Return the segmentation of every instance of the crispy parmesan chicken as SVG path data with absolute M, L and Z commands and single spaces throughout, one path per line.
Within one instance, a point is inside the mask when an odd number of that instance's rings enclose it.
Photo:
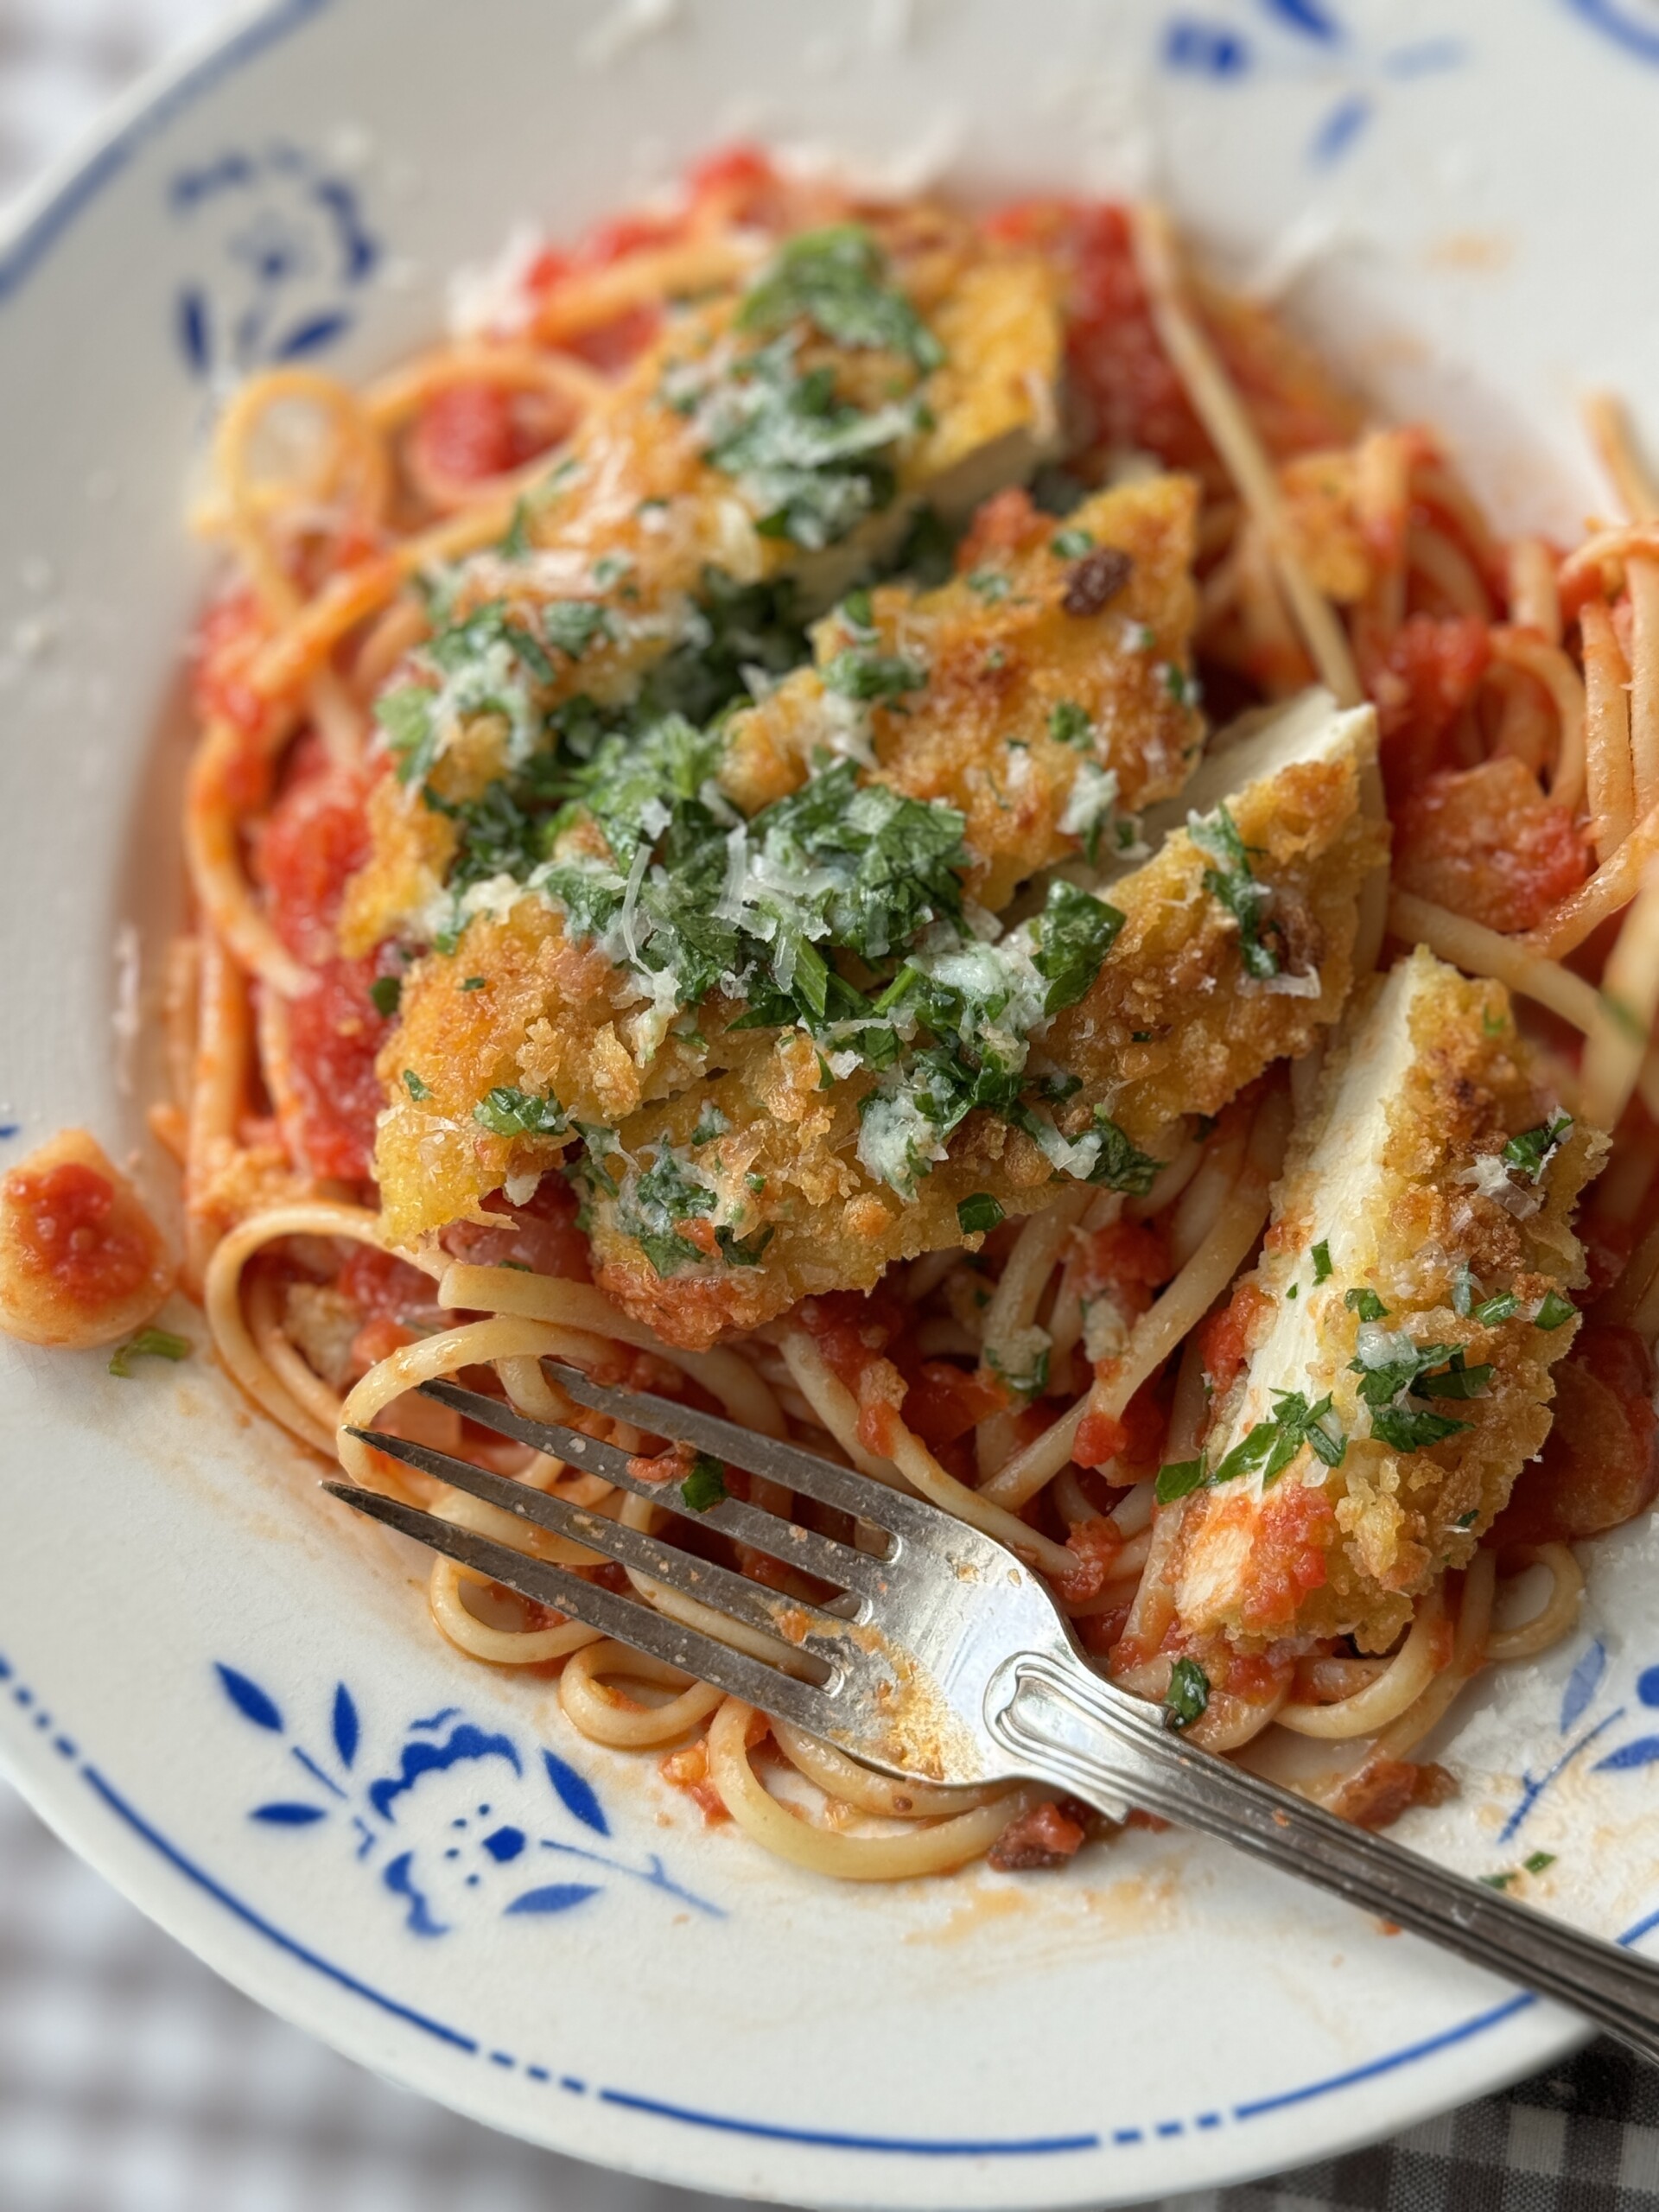
M 1172 1498 L 1190 1484 L 1167 1575 L 1184 1629 L 1260 1644 L 1289 1637 L 1352 1636 L 1361 1651 L 1387 1650 L 1410 1616 L 1413 1601 L 1445 1567 L 1465 1566 L 1549 1430 L 1553 1366 L 1570 1350 L 1579 1321 L 1569 1292 L 1586 1281 L 1584 1256 L 1571 1224 L 1580 1189 L 1599 1166 L 1607 1141 L 1561 1112 L 1543 1072 L 1517 1036 L 1508 996 L 1497 984 L 1469 982 L 1421 949 L 1363 991 L 1332 1048 L 1313 1111 L 1296 1134 L 1260 1264 L 1234 1294 L 1243 1327 L 1243 1364 L 1221 1376 L 1201 1459 L 1164 1478 Z

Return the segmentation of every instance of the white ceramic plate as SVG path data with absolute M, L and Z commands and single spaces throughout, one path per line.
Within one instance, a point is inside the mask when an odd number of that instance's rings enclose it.
M 0 1163 L 67 1122 L 85 1122 L 166 1186 L 142 1131 L 156 954 L 177 902 L 175 679 L 202 574 L 180 518 L 214 378 L 286 353 L 356 373 L 386 363 L 434 329 L 449 269 L 490 255 L 517 217 L 569 232 L 737 131 L 836 147 L 868 164 L 940 163 L 972 192 L 1155 185 L 1234 268 L 1295 280 L 1294 311 L 1390 410 L 1438 418 L 1501 514 L 1572 530 L 1592 498 L 1573 415 L 1576 395 L 1605 381 L 1642 398 L 1659 385 L 1649 245 L 1658 224 L 1659 8 L 1652 0 L 283 0 L 139 103 L 0 249 L 0 899 L 7 966 Z M 651 1767 L 543 1730 L 548 1690 L 456 1661 L 429 1630 L 415 1560 L 318 1497 L 315 1466 L 244 1411 L 204 1357 L 120 1382 L 103 1365 L 0 1344 L 0 1752 L 46 1817 L 145 1910 L 246 1990 L 363 2062 L 483 2120 L 579 2155 L 702 2186 L 819 2203 L 1034 2207 L 1143 2198 L 1302 2162 L 1463 2101 L 1551 2059 L 1577 2032 L 1569 2019 L 1206 1846 L 1136 1834 L 1063 1874 L 861 1891 L 822 1885 L 703 1827 Z M 1541 1664 L 1495 1676 L 1444 1751 L 1465 1779 L 1460 1802 L 1401 1831 L 1414 1846 L 1484 1872 L 1549 1850 L 1551 1907 L 1609 1932 L 1636 1929 L 1659 1904 L 1656 1535 L 1639 1528 L 1599 1547 L 1585 1630 Z

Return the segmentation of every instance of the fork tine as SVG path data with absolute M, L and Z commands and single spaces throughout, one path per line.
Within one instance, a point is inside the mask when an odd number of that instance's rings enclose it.
M 550 1563 L 535 1560 L 393 1498 L 350 1484 L 329 1481 L 321 1487 L 344 1504 L 474 1570 L 530 1601 L 554 1608 L 614 1639 L 696 1676 L 764 1711 L 820 1734 L 835 1730 L 837 1717 L 833 1694 L 657 1611 Z
M 677 1437 L 729 1462 L 898 1535 L 911 1535 L 922 1543 L 960 1525 L 924 1501 L 838 1465 L 798 1446 L 746 1429 L 728 1421 L 652 1394 L 633 1392 L 597 1384 L 579 1370 L 548 1358 L 543 1364 L 551 1378 L 580 1404 L 658 1434 Z
M 666 1510 L 689 1517 L 673 1483 L 650 1483 L 630 1473 L 628 1455 L 581 1432 L 525 1416 L 509 1405 L 441 1377 L 418 1386 L 421 1393 L 504 1436 L 552 1455 L 650 1500 Z M 729 1497 L 696 1517 L 698 1521 L 787 1565 L 869 1597 L 887 1586 L 887 1562 L 742 1501 Z M 533 1521 L 539 1517 L 533 1502 L 514 1508 Z M 531 1501 L 542 1494 L 517 1486 Z
M 838 1669 L 857 1669 L 862 1655 L 849 1637 L 849 1624 L 820 1610 L 816 1605 L 768 1589 L 728 1568 L 604 1516 L 542 1493 L 417 1441 L 368 1430 L 353 1429 L 346 1432 L 370 1446 L 517 1517 L 530 1520 L 773 1639 L 787 1652 L 803 1652 Z

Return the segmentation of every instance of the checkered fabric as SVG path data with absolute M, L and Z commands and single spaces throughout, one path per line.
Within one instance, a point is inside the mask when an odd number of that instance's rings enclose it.
M 62 1849 L 11 1792 L 0 1783 L 0 2212 L 688 2212 L 709 2200 L 607 2173 L 518 2144 L 410 2097 L 266 2014 L 222 1983 Z M 1659 2073 L 1599 2043 L 1567 2067 L 1379 2146 L 1268 2183 L 1168 2202 L 1204 2212 L 1659 2212 Z M 21 188 L 78 137 L 137 71 L 228 12 L 226 0 L 0 0 L 0 201 Z

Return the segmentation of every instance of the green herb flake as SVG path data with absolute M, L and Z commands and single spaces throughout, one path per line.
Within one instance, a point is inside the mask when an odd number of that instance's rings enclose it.
M 1193 1725 L 1206 1711 L 1210 1697 L 1210 1681 L 1204 1669 L 1192 1657 L 1184 1656 L 1175 1660 L 1163 1701 L 1165 1726 L 1179 1732 Z
M 1389 1310 L 1382 1301 L 1376 1292 L 1368 1286 L 1348 1289 L 1344 1295 L 1344 1305 L 1348 1310 L 1355 1313 L 1362 1322 L 1379 1322 L 1387 1317 Z
M 1394 1449 L 1407 1454 L 1439 1443 L 1468 1427 L 1470 1424 L 1425 1411 L 1390 1407 L 1372 1411 L 1371 1426 L 1373 1435 Z
M 1189 817 L 1188 830 L 1194 843 L 1215 863 L 1204 872 L 1204 887 L 1234 918 L 1238 925 L 1241 958 L 1247 974 L 1257 980 L 1268 980 L 1280 973 L 1279 957 L 1262 938 L 1262 914 L 1271 893 L 1255 880 L 1250 869 L 1249 854 L 1230 810 L 1224 804 L 1207 817 Z
M 1056 533 L 1050 542 L 1050 551 L 1058 559 L 1069 562 L 1080 559 L 1094 550 L 1096 542 L 1092 533 L 1085 528 L 1071 526 Z
M 1532 1853 L 1523 1862 L 1523 1871 L 1530 1874 L 1541 1873 L 1557 1862 L 1557 1854 L 1541 1850 Z
M 421 782 L 435 763 L 437 751 L 437 728 L 434 715 L 434 692 L 421 684 L 406 684 L 383 695 L 374 704 L 374 717 L 386 734 L 387 743 L 397 761 L 397 780 L 404 785 Z
M 1120 910 L 1063 880 L 1052 881 L 1039 925 L 1039 943 L 1032 963 L 1049 985 L 1044 999 L 1044 1013 L 1050 1016 L 1079 1001 L 1090 989 L 1126 920 Z
M 984 1234 L 996 1228 L 1005 1218 L 1004 1209 L 996 1198 L 988 1192 L 973 1193 L 958 1203 L 957 1210 L 959 1226 L 964 1235 Z
M 1518 1309 L 1519 1300 L 1513 1292 L 1503 1292 L 1496 1294 L 1468 1309 L 1472 1318 L 1484 1326 L 1494 1327 L 1510 1318 Z
M 895 699 L 926 686 L 926 671 L 900 656 L 849 649 L 835 655 L 821 671 L 825 688 L 861 703 Z
M 1312 1247 L 1311 1252 L 1314 1270 L 1314 1285 L 1319 1285 L 1327 1281 L 1334 1271 L 1327 1240 L 1321 1240 Z
M 1479 1508 L 1472 1508 L 1459 1516 L 1453 1525 L 1458 1530 L 1466 1530 L 1472 1528 L 1479 1517 Z
M 403 1080 L 410 1098 L 418 1103 L 429 1100 L 434 1096 L 430 1087 L 414 1070 L 406 1068 L 403 1071 Z
M 1544 1294 L 1534 1319 L 1534 1325 L 1543 1331 L 1553 1331 L 1560 1327 L 1576 1316 L 1578 1310 L 1573 1301 L 1553 1287 Z
M 1139 1198 L 1147 1196 L 1166 1162 L 1136 1148 L 1119 1125 L 1100 1107 L 1096 1107 L 1093 1127 L 1102 1140 L 1099 1153 L 1088 1181 Z
M 1160 1468 L 1155 1483 L 1155 1499 L 1160 1505 L 1172 1503 L 1206 1484 L 1206 1473 L 1202 1458 L 1167 1464 Z
M 375 979 L 369 987 L 369 998 L 377 1013 L 383 1018 L 391 1019 L 397 1013 L 401 998 L 402 979 L 396 976 L 382 976 Z
M 486 978 L 481 976 L 474 976 L 463 979 L 458 986 L 459 990 L 463 993 L 472 993 L 483 989 L 486 986 Z
M 965 579 L 969 589 L 988 604 L 999 603 L 1007 598 L 1012 589 L 1011 580 L 1004 571 L 991 568 L 985 568 L 973 571 Z
M 109 1374 L 124 1379 L 131 1379 L 131 1363 L 135 1358 L 156 1357 L 176 1363 L 188 1357 L 192 1348 L 188 1338 L 159 1328 L 149 1325 L 137 1332 L 111 1353 L 108 1364 Z
M 858 224 L 841 224 L 801 233 L 785 242 L 746 295 L 738 318 L 741 329 L 771 333 L 804 319 L 835 344 L 854 350 L 880 350 L 903 354 L 924 374 L 942 365 L 945 351 L 903 293 L 888 283 L 887 258 L 870 232 Z
M 1061 700 L 1051 709 L 1048 722 L 1048 733 L 1054 741 L 1079 750 L 1089 750 L 1092 747 L 1093 726 L 1090 717 L 1081 705 L 1071 700 Z
M 1501 1156 L 1507 1166 L 1527 1175 L 1535 1185 L 1540 1182 L 1549 1161 L 1572 1129 L 1573 1117 L 1558 1111 L 1546 1123 L 1510 1138 L 1503 1148 Z
M 766 1249 L 774 1236 L 774 1228 L 768 1224 L 747 1237 L 740 1237 L 734 1227 L 728 1225 L 716 1226 L 715 1232 L 716 1245 L 722 1258 L 728 1266 L 748 1268 L 760 1266 Z
M 1511 1870 L 1497 1873 L 1486 1875 L 1478 1878 L 1482 1885 L 1499 1891 L 1506 1891 L 1517 1878 L 1516 1870 Z
M 474 1122 L 489 1132 L 503 1138 L 556 1136 L 564 1134 L 569 1126 L 567 1116 L 556 1098 L 509 1086 L 495 1086 L 474 1107 Z
M 679 1486 L 682 1501 L 690 1510 L 701 1514 L 709 1512 L 728 1497 L 725 1463 L 709 1454 L 699 1453 L 695 1458 Z

